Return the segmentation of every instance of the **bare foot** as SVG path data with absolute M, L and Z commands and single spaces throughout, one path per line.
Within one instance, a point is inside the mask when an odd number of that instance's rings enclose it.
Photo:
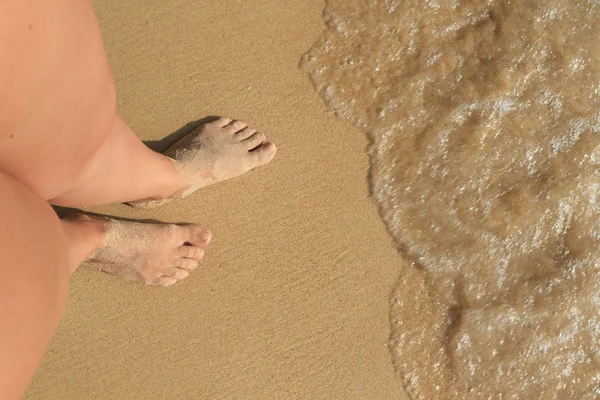
M 177 168 L 188 183 L 189 186 L 173 197 L 185 197 L 202 187 L 238 176 L 252 169 L 269 163 L 275 155 L 276 147 L 273 143 L 267 141 L 265 136 L 241 121 L 224 118 L 219 119 L 202 125 L 169 148 L 164 154 L 172 159 Z M 168 199 L 134 202 L 128 204 L 140 208 L 149 208 L 161 205 L 172 199 Z
M 198 262 L 204 255 L 203 247 L 211 241 L 211 232 L 195 224 L 181 226 L 170 224 L 154 224 L 120 221 L 110 219 L 104 220 L 92 219 L 92 223 L 104 223 L 104 238 L 100 248 L 89 256 L 87 263 L 104 271 L 121 277 L 151 285 L 169 286 L 188 276 L 190 271 L 198 267 Z

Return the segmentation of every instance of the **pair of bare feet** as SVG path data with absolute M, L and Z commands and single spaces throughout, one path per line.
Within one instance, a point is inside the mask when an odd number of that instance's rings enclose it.
M 188 276 L 190 272 L 197 267 L 204 254 L 204 247 L 211 241 L 211 232 L 198 225 L 150 224 L 93 218 L 80 214 L 74 223 L 95 225 L 103 235 L 101 247 L 87 257 L 87 263 L 109 273 L 128 279 L 154 285 L 169 286 Z M 175 198 L 181 198 L 202 187 L 241 175 L 247 171 L 270 162 L 276 153 L 276 146 L 266 140 L 265 136 L 240 121 L 222 118 L 203 125 L 174 144 L 164 154 L 170 158 L 178 171 L 188 184 L 169 198 L 148 200 L 131 203 L 135 207 L 154 207 L 165 203 Z

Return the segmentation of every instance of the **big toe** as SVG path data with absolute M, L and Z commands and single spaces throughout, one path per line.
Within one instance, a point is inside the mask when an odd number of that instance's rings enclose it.
M 270 162 L 274 157 L 277 151 L 275 144 L 267 141 L 268 142 L 264 142 L 255 148 L 249 151 L 250 156 L 252 161 L 255 165 L 253 166 L 259 166 L 264 165 Z
M 199 225 L 191 224 L 184 227 L 184 238 L 185 242 L 191 245 L 200 247 L 205 246 L 209 244 L 212 238 L 212 233 L 208 230 Z

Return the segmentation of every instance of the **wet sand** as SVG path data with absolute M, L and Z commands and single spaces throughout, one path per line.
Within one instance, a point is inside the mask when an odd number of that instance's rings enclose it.
M 143 140 L 158 140 L 196 119 L 209 115 L 225 115 L 245 120 L 277 142 L 280 151 L 271 165 L 207 189 L 156 210 L 135 210 L 120 204 L 91 210 L 130 218 L 202 223 L 215 233 L 202 267 L 183 283 L 169 288 L 152 288 L 127 282 L 83 266 L 73 277 L 67 311 L 41 368 L 25 398 L 31 399 L 406 399 L 395 374 L 386 345 L 389 335 L 389 294 L 403 266 L 368 193 L 366 139 L 361 131 L 334 118 L 314 91 L 307 76 L 297 67 L 301 57 L 322 33 L 322 1 L 287 2 L 268 0 L 199 3 L 179 0 L 150 4 L 141 0 L 125 2 L 96 0 L 95 4 L 118 87 L 120 112 Z

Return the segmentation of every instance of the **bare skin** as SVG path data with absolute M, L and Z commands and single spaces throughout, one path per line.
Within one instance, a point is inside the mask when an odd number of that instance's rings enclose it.
M 204 255 L 203 247 L 210 242 L 211 232 L 197 225 L 178 226 L 170 224 L 148 224 L 111 220 L 102 220 L 81 216 L 65 223 L 75 224 L 75 229 L 89 229 L 90 224 L 102 227 L 103 239 L 92 253 L 84 251 L 84 257 L 72 256 L 71 272 L 83 261 L 108 273 L 149 285 L 170 286 L 187 277 Z M 270 162 L 276 154 L 275 144 L 267 141 L 265 136 L 243 122 L 226 118 L 220 118 L 201 126 L 177 142 L 165 152 L 180 178 L 174 181 L 181 183 L 175 193 L 165 198 L 130 202 L 133 206 L 146 208 L 158 206 L 179 197 L 184 197 L 203 187 L 238 176 L 252 169 Z M 81 245 L 70 251 L 80 252 Z
M 151 285 L 170 286 L 187 277 L 190 271 L 196 268 L 204 253 L 203 247 L 210 242 L 211 232 L 193 223 L 184 227 L 168 224 L 147 224 L 123 221 L 94 219 L 81 215 L 78 219 L 65 221 L 74 230 L 90 230 L 90 224 L 100 227 L 104 237 L 91 252 L 84 246 L 77 245 L 79 239 L 75 238 L 69 242 L 74 244 L 69 251 L 79 253 L 71 256 L 71 272 L 83 261 L 104 271 L 127 279 Z M 181 178 L 175 182 L 184 182 L 174 196 L 163 199 L 129 203 L 138 207 L 154 207 L 165 203 L 176 197 L 183 197 L 202 187 L 236 177 L 252 169 L 270 162 L 276 153 L 276 145 L 267 141 L 265 136 L 243 122 L 226 118 L 221 118 L 201 126 L 174 144 L 165 154 L 170 159 Z
M 0 281 L 0 398 L 8 400 L 20 399 L 44 354 L 47 345 L 60 320 L 66 303 L 69 274 L 68 268 L 69 256 L 67 249 L 67 239 L 61 228 L 61 224 L 49 205 L 34 192 L 26 186 L 12 177 L 0 171 L 0 218 L 0 231 L 0 271 L 3 277 Z
M 203 248 L 211 241 L 211 232 L 197 225 L 154 224 L 120 221 L 109 219 L 97 219 L 82 215 L 77 218 L 79 224 L 93 225 L 103 230 L 103 239 L 100 248 L 89 255 L 86 260 L 90 265 L 108 273 L 127 279 L 151 285 L 170 286 L 187 277 L 191 271 L 197 268 L 199 262 L 205 254 Z
M 171 146 L 164 154 L 170 158 L 188 185 L 169 198 L 138 202 L 129 202 L 133 206 L 147 208 L 162 205 L 176 197 L 184 197 L 203 187 L 222 181 L 236 177 L 252 169 L 270 162 L 276 154 L 276 146 L 271 142 L 266 141 L 265 135 L 248 126 L 245 122 L 223 118 L 203 125 Z
M 171 148 L 167 155 L 156 153 L 145 146 L 116 112 L 115 87 L 91 4 L 85 0 L 2 0 L 0 5 L 0 162 L 0 274 L 5 277 L 0 284 L 0 398 L 10 400 L 20 398 L 34 374 L 65 308 L 69 275 L 84 261 L 115 275 L 149 284 L 170 285 L 187 276 L 198 264 L 211 233 L 197 225 L 144 224 L 82 217 L 59 221 L 47 202 L 70 207 L 85 207 L 120 202 L 154 201 L 181 197 L 201 187 L 236 176 L 270 161 L 276 153 L 275 146 L 242 122 L 223 119 L 201 127 Z

